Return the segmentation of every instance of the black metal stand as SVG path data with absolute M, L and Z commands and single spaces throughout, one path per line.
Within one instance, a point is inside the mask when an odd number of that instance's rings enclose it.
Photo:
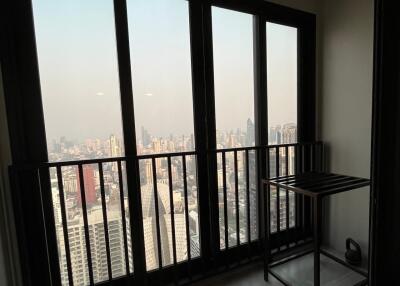
M 322 203 L 322 198 L 329 195 L 363 187 L 370 185 L 370 181 L 366 179 L 340 175 L 324 173 L 305 173 L 305 174 L 281 177 L 265 180 L 263 182 L 266 187 L 266 194 L 267 198 L 266 207 L 266 220 L 265 261 L 264 278 L 267 282 L 269 273 L 284 285 L 288 286 L 292 285 L 277 273 L 273 271 L 273 267 L 287 262 L 313 252 L 314 254 L 314 286 L 320 286 L 320 254 L 324 255 L 329 258 L 356 272 L 366 278 L 354 285 L 355 286 L 368 285 L 368 273 L 365 272 L 349 264 L 343 260 L 324 250 L 321 247 Z M 289 190 L 302 195 L 311 197 L 313 210 L 312 214 L 313 222 L 313 238 L 312 249 L 297 254 L 277 262 L 271 263 L 272 257 L 270 242 L 270 186 Z

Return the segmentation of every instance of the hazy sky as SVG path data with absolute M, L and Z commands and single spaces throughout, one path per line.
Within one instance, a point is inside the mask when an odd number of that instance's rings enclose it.
M 122 134 L 113 5 L 111 0 L 70 0 L 66 1 L 44 0 L 33 0 L 40 73 L 47 134 L 49 140 L 63 136 L 73 139 L 105 138 L 112 134 Z M 183 0 L 127 0 L 136 126 L 139 138 L 142 124 L 153 135 L 158 136 L 190 134 L 193 130 L 189 20 L 187 2 Z M 252 21 L 251 15 L 213 8 L 213 32 L 217 128 L 229 130 L 246 127 L 247 118 L 254 118 L 253 54 Z M 267 29 L 268 45 L 269 123 L 273 125 L 296 121 L 296 68 L 297 46 L 296 29 L 269 24 Z

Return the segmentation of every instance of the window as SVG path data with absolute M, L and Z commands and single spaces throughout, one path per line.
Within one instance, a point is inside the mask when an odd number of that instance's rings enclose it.
M 237 12 L 230 10 L 213 7 L 212 12 L 213 42 L 215 101 L 217 149 L 255 146 L 254 105 L 253 19 L 252 15 Z M 256 202 L 255 165 L 255 151 L 251 150 L 247 153 L 243 151 L 233 152 L 223 152 L 218 154 L 217 170 L 219 198 L 220 245 L 222 249 L 249 242 L 248 222 L 257 222 Z M 252 236 L 256 239 L 257 225 L 253 223 L 250 227 Z M 247 212 L 247 206 L 251 203 L 252 212 Z M 249 196 L 247 196 L 247 188 L 249 188 Z
M 137 148 L 139 155 L 149 154 L 174 153 L 194 150 L 193 112 L 189 20 L 188 2 L 179 0 L 132 0 L 127 2 L 132 67 L 133 91 L 135 106 L 135 124 L 138 135 Z M 151 270 L 169 265 L 174 262 L 173 248 L 175 243 L 176 261 L 180 262 L 200 255 L 196 163 L 196 156 L 184 156 L 186 167 L 186 177 L 183 171 L 183 158 L 181 156 L 169 158 L 160 156 L 155 159 L 139 160 L 144 233 L 146 253 L 146 269 Z M 188 252 L 188 246 L 192 251 Z
M 298 86 L 297 73 L 297 55 L 298 51 L 297 40 L 297 28 L 267 22 L 266 27 L 267 51 L 267 83 L 268 105 L 268 114 L 269 144 L 284 144 L 297 142 L 297 90 Z
M 67 1 L 34 0 L 33 5 L 38 58 L 49 156 L 50 161 L 61 161 L 123 156 L 124 152 L 122 133 L 118 71 L 113 8 L 113 0 L 101 1 L 92 0 L 84 1 L 75 0 Z
M 33 5 L 38 58 L 49 156 L 50 161 L 64 161 L 124 156 L 121 115 L 117 55 L 115 34 L 113 1 L 77 0 L 60 1 L 34 0 Z M 89 246 L 92 263 L 93 281 L 97 283 L 115 277 L 126 275 L 126 257 L 123 248 L 127 247 L 130 273 L 133 269 L 129 219 L 124 229 L 127 233 L 125 239 L 123 230 L 119 176 L 116 163 L 102 164 L 102 177 L 97 164 L 82 165 L 82 178 L 85 189 L 87 222 L 89 233 Z M 78 166 L 73 165 L 62 167 L 59 175 L 54 167 L 50 171 L 53 206 L 56 221 L 56 230 L 60 263 L 61 277 L 63 285 L 69 285 L 63 224 L 67 224 L 68 238 L 71 249 L 71 263 L 74 285 L 84 285 L 90 282 L 87 247 L 85 239 L 85 227 L 81 188 Z M 112 270 L 109 277 L 107 267 L 104 214 L 102 206 L 102 189 L 105 194 L 111 266 Z M 122 196 L 126 219 L 129 215 L 126 191 Z M 61 204 L 65 207 L 66 221 L 61 217 Z M 59 181 L 63 188 L 63 201 L 60 195 Z M 125 166 L 121 170 L 125 178 Z M 104 180 L 102 187 L 101 178 Z
M 188 3 L 180 0 L 131 0 L 127 2 L 128 10 L 129 37 L 131 49 L 133 88 L 135 107 L 135 122 L 138 140 L 137 144 L 138 154 L 147 154 L 189 151 L 194 150 L 193 114 L 190 49 L 189 16 Z
M 298 73 L 297 60 L 298 48 L 297 39 L 298 29 L 293 27 L 276 24 L 268 22 L 266 26 L 267 52 L 267 83 L 268 105 L 268 125 L 269 135 L 268 140 L 269 144 L 287 144 L 297 142 L 297 105 Z M 279 217 L 280 223 L 280 230 L 286 229 L 286 216 L 289 215 L 289 228 L 295 225 L 295 196 L 293 192 L 288 192 L 283 190 L 279 190 L 279 199 L 277 196 L 277 188 L 271 187 L 271 231 L 277 231 L 277 220 Z M 288 148 L 281 148 L 269 151 L 271 176 L 284 175 L 287 167 L 290 175 L 294 173 L 295 150 L 293 146 Z M 286 200 L 289 199 L 289 211 L 286 209 Z M 279 215 L 277 209 L 277 199 L 279 204 Z M 279 169 L 276 165 L 278 155 Z
M 34 88 L 29 92 L 24 90 L 16 101 L 29 99 L 35 116 L 31 123 L 27 117 L 9 119 L 17 134 L 29 131 L 27 138 L 37 130 L 41 135 L 44 122 L 46 136 L 16 145 L 26 148 L 29 163 L 40 163 L 24 182 L 33 191 L 23 193 L 22 208 L 26 226 L 44 218 L 49 231 L 37 238 L 29 227 L 26 234 L 34 240 L 26 248 L 28 258 L 43 253 L 40 261 L 48 259 L 46 249 L 30 250 L 39 242 L 48 241 L 47 247 L 57 246 L 62 285 L 82 285 L 123 280 L 141 284 L 142 278 L 150 282 L 170 283 L 165 275 L 179 263 L 179 276 L 193 276 L 209 270 L 205 255 L 213 255 L 216 267 L 220 267 L 224 256 L 238 258 L 243 254 L 229 255 L 246 248 L 249 255 L 259 252 L 260 243 L 251 243 L 259 238 L 261 195 L 259 184 L 268 162 L 272 176 L 294 173 L 295 148 L 291 146 L 273 147 L 267 145 L 297 142 L 298 109 L 303 129 L 311 125 L 313 118 L 304 112 L 309 102 L 313 107 L 313 69 L 304 62 L 312 59 L 313 47 L 306 39 L 313 39 L 312 16 L 265 2 L 257 10 L 250 4 L 236 3 L 234 8 L 229 1 L 135 0 L 69 1 L 32 0 L 36 39 L 21 32 L 22 43 L 36 41 L 44 117 L 42 123 L 39 91 Z M 296 213 L 308 212 L 292 193 L 274 189 L 272 193 L 272 228 L 278 236 L 289 228 L 295 227 Z M 21 67 L 17 68 L 22 74 L 21 79 L 37 79 L 36 67 L 26 71 Z M 28 202 L 43 202 L 32 220 L 26 210 L 30 210 Z M 35 146 L 44 146 L 47 141 L 50 163 L 43 149 L 34 158 Z M 10 104 L 18 115 L 27 109 Z M 50 266 L 56 268 L 55 254 L 50 253 Z M 53 284 L 58 284 L 57 275 L 48 275 Z M 219 225 L 219 241 L 214 241 L 215 231 Z M 278 24 L 269 22 L 271 10 Z M 47 271 L 35 268 L 38 277 Z M 269 163 L 263 155 L 269 149 Z M 33 176 L 37 171 L 40 176 L 38 182 Z M 17 47 L 16 56 L 25 51 Z M 50 187 L 46 179 L 48 170 L 50 175 Z M 48 225 L 53 215 L 56 223 Z M 24 65 L 29 55 L 20 60 Z M 132 83 L 132 90 L 125 88 Z

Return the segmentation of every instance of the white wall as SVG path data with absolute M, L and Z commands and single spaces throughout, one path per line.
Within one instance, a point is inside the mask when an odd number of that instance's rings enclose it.
M 320 68 L 321 74 L 319 103 L 320 107 L 320 138 L 329 144 L 329 165 L 330 171 L 369 178 L 370 174 L 370 157 L 372 98 L 373 52 L 373 0 L 322 0 L 321 13 L 322 19 L 320 37 Z M 369 222 L 369 192 L 367 188 L 333 196 L 326 202 L 326 220 L 324 236 L 324 243 L 335 249 L 344 251 L 346 238 L 350 236 L 361 244 L 364 256 L 367 258 Z
M 373 48 L 373 20 L 374 0 L 268 0 L 272 2 L 312 13 L 317 14 L 317 104 L 318 130 L 319 138 L 328 144 L 330 157 L 328 163 L 330 171 L 369 178 L 370 174 L 370 157 L 372 98 Z M 361 189 L 334 196 L 325 203 L 325 213 L 324 244 L 340 252 L 344 252 L 346 238 L 350 236 L 361 244 L 364 258 L 368 256 L 369 206 L 369 193 L 367 189 Z

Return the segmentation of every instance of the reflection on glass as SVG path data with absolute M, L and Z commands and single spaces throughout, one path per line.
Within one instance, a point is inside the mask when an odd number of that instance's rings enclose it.
M 135 122 L 138 140 L 137 149 L 139 154 L 146 154 L 194 150 L 191 75 L 190 37 L 188 2 L 179 0 L 129 0 L 127 6 L 132 68 L 133 91 L 135 106 Z
M 146 266 L 148 271 L 159 268 L 159 254 L 158 249 L 160 244 L 161 250 L 161 262 L 162 267 L 172 264 L 174 255 L 173 250 L 174 241 L 175 242 L 177 263 L 189 259 L 188 240 L 190 245 L 190 257 L 192 258 L 200 256 L 199 233 L 199 226 L 197 184 L 196 165 L 195 156 L 185 156 L 186 172 L 186 179 L 184 176 L 183 160 L 180 155 L 179 157 L 171 157 L 170 165 L 165 157 L 153 160 L 145 159 L 139 162 L 141 189 L 144 233 L 146 256 Z M 172 206 L 171 204 L 169 175 L 169 171 L 171 172 L 172 184 Z M 155 194 L 154 185 L 154 178 L 153 169 L 156 173 L 155 175 L 157 190 L 157 194 Z M 160 234 L 160 242 L 158 241 L 157 226 Z M 158 209 L 156 209 L 156 201 L 157 199 Z M 173 229 L 172 217 L 174 220 L 174 227 Z M 158 227 L 157 224 L 157 212 L 158 214 Z M 187 239 L 187 233 L 189 233 L 189 239 Z M 173 239 L 173 233 L 175 236 L 175 241 Z

